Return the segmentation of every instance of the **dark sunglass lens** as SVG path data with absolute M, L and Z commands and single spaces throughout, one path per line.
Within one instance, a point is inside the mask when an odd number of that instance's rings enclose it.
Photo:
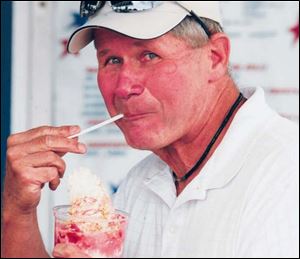
M 80 13 L 82 17 L 88 17 L 94 14 L 104 6 L 106 1 L 81 1 L 80 9 Z

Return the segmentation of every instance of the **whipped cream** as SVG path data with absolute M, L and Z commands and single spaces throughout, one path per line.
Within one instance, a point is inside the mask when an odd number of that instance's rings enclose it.
M 71 206 L 69 212 L 72 217 L 90 216 L 94 216 L 100 219 L 106 219 L 110 217 L 114 212 L 111 199 L 103 184 L 100 179 L 87 168 L 81 168 L 76 170 L 70 175 L 68 183 L 68 189 L 70 197 L 70 202 Z

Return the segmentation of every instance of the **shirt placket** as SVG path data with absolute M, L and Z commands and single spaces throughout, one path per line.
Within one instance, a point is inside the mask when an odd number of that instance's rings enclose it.
M 183 220 L 182 213 L 180 209 L 181 208 L 176 208 L 170 210 L 169 216 L 164 228 L 163 232 L 161 257 L 176 257 L 177 252 L 180 233 L 182 230 L 183 224 Z

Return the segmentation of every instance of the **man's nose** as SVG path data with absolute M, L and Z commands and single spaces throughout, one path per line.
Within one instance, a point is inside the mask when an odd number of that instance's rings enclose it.
M 118 79 L 117 87 L 115 90 L 115 95 L 121 99 L 126 99 L 126 100 L 133 96 L 137 96 L 142 94 L 144 91 L 144 86 L 143 81 L 141 77 L 141 73 L 138 72 L 138 71 L 128 67 L 127 68 L 123 68 L 120 72 Z

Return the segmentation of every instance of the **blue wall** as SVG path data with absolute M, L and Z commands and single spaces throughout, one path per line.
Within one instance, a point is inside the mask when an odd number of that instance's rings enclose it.
M 9 134 L 10 130 L 10 110 L 11 88 L 11 65 L 12 25 L 12 1 L 1 1 L 1 194 L 2 192 L 2 186 L 5 169 L 6 140 Z

